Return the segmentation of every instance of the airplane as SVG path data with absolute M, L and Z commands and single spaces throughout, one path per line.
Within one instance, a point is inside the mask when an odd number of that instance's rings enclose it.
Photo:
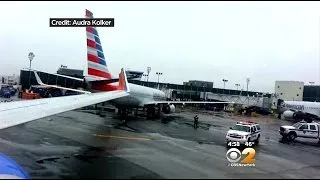
M 302 120 L 304 120 L 308 122 L 312 122 L 312 120 L 319 120 L 320 118 L 320 103 L 318 102 L 297 101 L 285 101 L 279 98 L 277 104 L 278 118 L 281 119 L 282 114 L 285 119 L 292 119 L 297 121 Z
M 98 32 L 96 27 L 88 26 L 86 27 L 87 47 L 87 58 L 88 74 L 83 79 L 62 75 L 57 76 L 70 77 L 71 79 L 83 81 L 85 85 L 84 87 L 85 91 L 79 90 L 74 90 L 75 91 L 85 93 L 92 92 L 111 91 L 116 89 L 118 81 L 110 72 L 108 68 L 101 43 Z M 109 102 L 118 109 L 118 113 L 124 115 L 128 112 L 129 109 L 137 108 L 141 107 L 147 109 L 147 117 L 155 117 L 155 107 L 157 106 L 159 111 L 161 108 L 163 112 L 168 114 L 174 112 L 175 112 L 175 104 L 216 104 L 220 103 L 222 104 L 235 103 L 233 102 L 222 102 L 200 101 L 166 101 L 167 99 L 165 93 L 161 90 L 143 86 L 129 83 L 130 89 L 130 95 L 125 97 L 114 99 Z M 59 88 L 67 90 L 72 90 L 71 88 L 64 88 L 60 86 L 52 85 L 47 85 L 43 83 L 39 77 L 36 77 L 37 81 L 40 86 L 45 86 Z M 93 18 L 93 13 L 86 9 L 85 18 Z
M 224 104 L 233 103 L 235 102 L 221 102 L 199 101 L 168 101 L 164 92 L 160 90 L 135 84 L 129 83 L 130 89 L 130 94 L 131 95 L 111 100 L 110 103 L 114 105 L 118 109 L 118 113 L 125 115 L 127 112 L 127 110 L 140 107 L 147 107 L 147 116 L 155 117 L 155 107 L 158 106 L 165 113 L 171 113 L 175 111 L 175 104 L 215 104 L 219 103 Z M 86 27 L 87 47 L 87 55 L 88 75 L 84 77 L 83 81 L 86 86 L 84 88 L 88 91 L 92 92 L 111 91 L 117 88 L 117 80 L 113 77 L 108 68 L 102 47 L 98 32 L 96 27 L 88 26 Z M 93 18 L 93 13 L 86 9 L 85 18 Z

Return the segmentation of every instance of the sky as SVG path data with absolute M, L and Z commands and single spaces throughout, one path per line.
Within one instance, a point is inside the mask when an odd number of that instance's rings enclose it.
M 214 87 L 223 88 L 223 79 L 227 79 L 226 88 L 231 89 L 236 89 L 235 84 L 241 84 L 240 88 L 246 89 L 246 78 L 250 78 L 249 90 L 273 93 L 275 80 L 286 80 L 320 83 L 320 60 L 319 56 L 320 26 L 320 2 L 262 2 L 198 2 L 173 2 L 169 1 L 135 2 L 91 2 L 72 2 L 62 1 L 58 2 L 0 2 L 0 74 L 19 74 L 20 70 L 29 66 L 28 52 L 32 52 L 36 55 L 32 62 L 32 68 L 37 70 L 55 73 L 61 64 L 74 69 L 87 69 L 85 27 L 49 27 L 49 18 L 84 18 L 86 9 L 92 11 L 95 18 L 115 18 L 115 27 L 97 27 L 109 70 L 116 76 L 122 67 L 140 71 L 146 71 L 147 67 L 151 67 L 150 81 L 157 81 L 156 72 L 162 72 L 160 82 L 181 84 L 185 81 L 192 80 L 214 81 Z

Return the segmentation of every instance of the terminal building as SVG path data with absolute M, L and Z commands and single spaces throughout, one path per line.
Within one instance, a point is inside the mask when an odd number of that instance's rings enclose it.
M 129 82 L 140 85 L 154 88 L 158 88 L 162 90 L 166 89 L 167 96 L 169 99 L 192 100 L 197 100 L 204 99 L 200 97 L 201 92 L 209 92 L 217 94 L 235 95 L 238 96 L 240 95 L 245 96 L 253 96 L 262 95 L 266 97 L 270 97 L 270 94 L 265 94 L 261 92 L 245 91 L 229 89 L 217 88 L 213 88 L 213 82 L 201 81 L 192 80 L 186 83 L 180 84 L 161 83 L 146 81 L 142 81 L 143 72 L 138 71 L 126 70 L 127 77 Z M 70 88 L 78 88 L 84 86 L 83 81 L 78 81 L 73 79 L 67 78 L 44 72 L 37 72 L 43 83 L 54 85 L 57 85 Z M 30 73 L 30 71 L 26 69 L 22 69 L 20 73 L 20 82 L 22 89 L 26 89 L 30 87 L 30 85 L 38 85 L 33 72 Z M 79 78 L 83 78 L 83 70 L 69 69 L 63 65 L 57 70 L 57 74 L 69 76 Z
M 215 83 L 206 81 L 193 80 L 189 80 L 189 82 L 183 82 L 183 85 L 191 86 L 202 87 L 213 88 L 213 84 Z
M 296 81 L 276 81 L 275 84 L 275 94 L 277 98 L 282 99 L 288 101 L 305 101 L 316 102 L 320 102 L 320 86 L 318 85 L 304 85 L 304 82 Z
M 304 82 L 296 81 L 276 81 L 275 84 L 275 94 L 277 98 L 282 99 L 286 101 L 302 101 L 303 99 L 304 93 Z
M 320 86 L 318 85 L 306 85 L 304 86 L 303 97 L 303 101 L 320 102 Z
M 304 86 L 304 82 L 294 81 L 276 81 L 274 94 L 252 91 L 218 88 L 213 88 L 213 82 L 193 80 L 181 84 L 161 83 L 147 81 L 143 81 L 142 78 L 144 73 L 139 71 L 126 70 L 128 81 L 130 83 L 153 88 L 158 88 L 165 92 L 168 100 L 195 101 L 232 101 L 238 104 L 242 104 L 248 106 L 257 106 L 266 109 L 272 107 L 272 104 L 276 104 L 278 98 L 289 101 L 315 101 L 320 102 L 320 86 Z M 84 87 L 85 85 L 83 81 L 78 80 L 79 78 L 83 79 L 83 70 L 69 69 L 62 65 L 57 71 L 57 74 L 50 74 L 45 72 L 37 72 L 43 82 L 47 84 L 61 86 L 76 89 Z M 27 68 L 20 71 L 20 84 L 23 89 L 28 89 L 32 85 L 38 85 L 33 72 L 30 72 Z M 68 76 L 67 77 L 57 76 L 58 74 Z M 73 79 L 68 77 L 76 77 Z
M 81 78 L 85 77 L 83 75 L 83 70 L 72 69 L 68 69 L 66 66 L 60 65 L 62 66 L 58 69 L 57 74 L 69 76 L 77 78 Z
M 0 76 L 1 82 L 0 80 L 0 84 L 6 84 L 11 86 L 16 85 L 20 84 L 19 83 L 20 77 L 15 75 L 14 73 L 12 76 Z
M 213 88 L 213 82 L 203 81 L 191 80 L 182 84 L 161 83 L 146 81 L 142 81 L 143 72 L 139 71 L 126 70 L 127 77 L 129 82 L 132 83 L 153 88 L 158 88 L 162 90 L 167 94 L 167 98 L 173 100 L 195 100 L 193 101 L 202 100 L 217 100 L 216 95 L 222 96 L 239 97 L 249 97 L 274 98 L 274 97 L 286 100 L 302 101 L 315 101 L 320 102 L 320 86 L 305 86 L 303 82 L 295 81 L 275 81 L 275 90 L 274 94 L 270 94 L 261 92 L 239 90 L 218 88 Z M 83 81 L 67 78 L 44 72 L 39 72 L 38 74 L 44 83 L 49 84 L 57 85 L 70 88 L 78 88 L 84 86 Z M 32 85 L 38 85 L 34 75 L 31 71 L 31 74 L 26 68 L 20 71 L 20 84 L 23 89 L 28 89 Z M 83 78 L 83 70 L 69 69 L 62 65 L 57 71 L 57 74 L 79 78 Z M 210 98 L 204 97 L 204 94 L 211 94 Z M 213 96 L 212 94 L 217 94 Z

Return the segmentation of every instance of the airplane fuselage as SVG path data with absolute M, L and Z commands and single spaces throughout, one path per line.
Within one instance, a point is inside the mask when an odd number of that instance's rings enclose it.
M 319 102 L 315 102 L 297 101 L 284 101 L 281 108 L 280 109 L 280 113 L 282 113 L 288 110 L 292 109 L 294 110 L 303 112 L 315 115 L 319 117 L 320 117 L 320 104 Z
M 125 97 L 118 98 L 111 101 L 110 102 L 117 107 L 123 107 L 127 108 L 132 107 L 143 107 L 148 103 L 155 101 L 164 101 L 166 100 L 166 96 L 164 92 L 160 90 L 135 84 L 129 83 L 130 91 L 130 95 Z M 117 83 L 108 84 L 104 83 L 95 82 L 94 84 L 91 84 L 91 90 L 94 92 L 109 91 L 116 90 L 117 88 Z

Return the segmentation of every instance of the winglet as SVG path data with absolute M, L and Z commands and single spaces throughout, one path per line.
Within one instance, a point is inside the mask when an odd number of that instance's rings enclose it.
M 33 71 L 34 73 L 38 84 L 43 85 L 45 85 L 41 80 L 36 71 Z
M 119 74 L 119 82 L 118 89 L 120 90 L 124 90 L 124 91 L 129 93 L 130 91 L 128 84 L 127 78 L 124 68 L 122 68 L 120 73 Z

